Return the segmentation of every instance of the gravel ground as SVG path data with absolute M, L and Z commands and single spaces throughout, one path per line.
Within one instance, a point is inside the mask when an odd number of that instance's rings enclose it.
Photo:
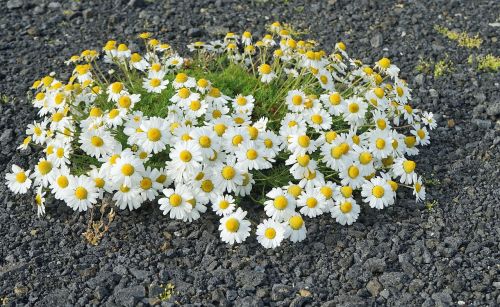
M 180 48 L 196 37 L 214 37 L 229 30 L 240 31 L 250 28 L 261 33 L 265 24 L 278 19 L 311 31 L 310 37 L 316 39 L 329 51 L 337 40 L 344 41 L 353 55 L 369 63 L 387 55 L 398 65 L 414 90 L 415 106 L 437 113 L 439 127 L 431 134 L 432 142 L 417 160 L 420 172 L 435 182 L 428 190 L 428 198 L 435 203 L 431 210 L 414 202 L 412 195 L 401 193 L 397 205 L 386 210 L 363 212 L 363 218 L 350 227 L 342 227 L 326 216 L 309 225 L 308 239 L 300 244 L 288 244 L 274 251 L 263 250 L 253 237 L 244 244 L 230 248 L 220 241 L 213 216 L 189 225 L 167 220 L 156 207 L 146 206 L 134 212 L 120 212 L 101 244 L 95 247 L 85 243 L 82 234 L 86 226 L 86 217 L 56 203 L 48 203 L 46 218 L 38 219 L 28 197 L 15 197 L 0 183 L 0 301 L 9 305 L 85 305 L 186 304 L 251 306 L 354 305 L 500 305 L 500 229 L 498 221 L 500 209 L 499 170 L 500 115 L 499 74 L 478 72 L 466 62 L 470 53 L 499 53 L 498 26 L 499 1 L 465 1 L 436 0 L 403 2 L 331 0 L 327 1 L 234 1 L 229 0 L 169 1 L 96 1 L 0 0 L 0 93 L 16 99 L 14 103 L 0 104 L 0 174 L 1 180 L 12 163 L 26 166 L 35 162 L 36 154 L 15 152 L 15 147 L 22 141 L 26 124 L 34 119 L 34 111 L 26 102 L 26 91 L 33 80 L 51 71 L 64 71 L 63 60 L 86 48 L 98 48 L 111 38 L 132 42 L 137 34 L 145 30 L 153 32 Z M 436 34 L 433 24 L 480 34 L 484 41 L 479 51 L 464 49 Z M 415 71 L 419 57 L 434 60 L 443 59 L 447 55 L 455 70 L 438 79 Z M 160 303 L 161 284 L 175 284 L 174 296 Z

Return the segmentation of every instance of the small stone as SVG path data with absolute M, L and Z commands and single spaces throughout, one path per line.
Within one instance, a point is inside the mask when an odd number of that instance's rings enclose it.
M 48 4 L 48 8 L 52 10 L 55 10 L 61 8 L 61 4 L 58 2 L 51 2 Z
M 84 19 L 88 19 L 94 16 L 94 12 L 91 8 L 87 8 L 89 9 L 86 9 L 82 11 L 82 15 Z
M 390 294 L 388 290 L 386 289 L 385 289 L 380 292 L 380 296 L 381 296 L 386 299 L 388 298 Z
M 490 128 L 491 126 L 491 121 L 487 120 L 477 119 L 472 119 L 471 122 L 476 125 L 479 127 L 477 128 L 483 129 L 485 130 Z
M 189 37 L 200 37 L 202 34 L 202 30 L 198 28 L 190 28 L 187 33 Z
M 27 34 L 31 36 L 38 36 L 39 34 L 38 29 L 35 27 L 31 27 L 27 29 Z
M 386 263 L 385 263 L 384 259 L 376 258 L 370 258 L 366 260 L 363 266 L 371 272 L 374 273 L 383 273 L 386 267 Z
M 418 84 L 419 86 L 423 86 L 424 82 L 424 75 L 422 74 L 418 74 L 414 79 L 417 85 Z
M 289 306 L 292 307 L 300 307 L 306 305 L 311 299 L 311 297 L 307 297 L 299 296 L 292 300 L 292 301 Z
M 141 299 L 145 297 L 146 294 L 144 286 L 140 285 L 135 285 L 137 286 L 133 286 L 126 288 L 124 288 L 119 290 L 114 294 L 116 303 L 126 306 L 132 306 L 136 305 L 136 302 Z
M 447 124 L 448 128 L 453 128 L 455 126 L 455 122 L 454 119 L 448 119 Z
M 25 286 L 19 283 L 15 285 L 14 290 L 15 295 L 19 297 L 23 296 L 29 291 L 28 287 Z
M 486 113 L 490 116 L 496 116 L 500 114 L 500 103 L 496 102 L 498 103 L 495 103 L 489 104 L 487 108 L 486 109 Z
M 379 283 L 377 279 L 373 279 L 369 281 L 366 287 L 367 289 L 373 297 L 377 297 L 382 289 L 383 289 L 382 285 Z
M 495 288 L 500 289 L 500 283 L 498 280 L 497 282 L 493 282 L 493 284 L 492 284 Z
M 43 14 L 45 11 L 45 7 L 42 5 L 38 5 L 40 6 L 36 6 L 33 10 L 33 13 L 37 15 Z
M 304 289 L 300 289 L 299 292 L 300 296 L 304 297 L 308 297 L 312 296 L 312 293 L 308 290 Z
M 282 301 L 292 296 L 293 294 L 293 287 L 281 284 L 275 284 L 272 286 L 271 295 L 271 300 L 276 301 Z
M 22 7 L 23 3 L 21 0 L 9 0 L 7 3 L 7 9 L 17 9 Z
M 13 130 L 11 129 L 7 129 L 1 134 L 0 139 L 0 144 L 7 144 L 12 140 Z
M 131 0 L 128 2 L 128 6 L 136 8 L 141 8 L 146 6 L 148 4 L 143 0 Z
M 430 88 L 432 89 L 429 89 L 429 93 L 432 98 L 437 98 L 439 97 L 438 92 L 434 89 Z
M 370 43 L 373 48 L 378 48 L 382 45 L 383 39 L 383 37 L 381 33 L 375 33 L 370 40 Z

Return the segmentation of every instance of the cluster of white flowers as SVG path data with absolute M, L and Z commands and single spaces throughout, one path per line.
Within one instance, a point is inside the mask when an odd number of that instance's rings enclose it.
M 122 73 L 104 74 L 97 63 L 99 52 L 87 50 L 67 62 L 77 63 L 70 81 L 65 85 L 51 74 L 35 82 L 33 87 L 37 92 L 33 102 L 43 120 L 28 125 L 27 138 L 19 147 L 22 151 L 31 145 L 43 148 L 45 154 L 30 173 L 15 165 L 6 177 L 8 187 L 15 193 L 26 193 L 34 184 L 39 215 L 45 213 L 45 191 L 49 192 L 75 210 L 86 211 L 105 197 L 111 197 L 117 208 L 133 210 L 145 203 L 157 200 L 164 215 L 187 222 L 199 219 L 208 208 L 221 217 L 219 229 L 222 240 L 231 244 L 243 242 L 250 234 L 252 226 L 238 200 L 247 196 L 257 203 L 263 190 L 251 189 L 260 182 L 268 185 L 274 180 L 272 170 L 280 164 L 290 175 L 281 173 L 276 175 L 287 180 L 284 186 L 271 186 L 261 203 L 267 218 L 256 226 L 257 239 L 265 248 L 276 248 L 285 238 L 297 243 L 307 237 L 304 216 L 311 219 L 329 213 L 340 225 L 352 224 L 360 215 L 360 200 L 373 208 L 381 209 L 394 204 L 398 186 L 410 187 L 418 201 L 426 198 L 422 178 L 415 173 L 416 162 L 407 158 L 419 154 L 417 146 L 430 144 L 428 130 L 436 126 L 431 114 L 410 107 L 411 91 L 399 76 L 399 69 L 385 57 L 371 67 L 348 57 L 344 43 L 338 43 L 333 54 L 328 57 L 324 51 L 314 51 L 314 42 L 296 41 L 284 26 L 274 22 L 269 34 L 254 43 L 249 31 L 240 36 L 229 32 L 223 41 L 197 42 L 187 46 L 203 61 L 225 59 L 233 65 L 239 65 L 260 81 L 264 89 L 273 85 L 283 92 L 281 100 L 271 105 L 264 101 L 257 101 L 253 93 L 242 93 L 230 98 L 206 78 L 196 78 L 188 72 L 193 60 L 181 57 L 167 44 L 163 44 L 146 33 L 140 35 L 145 41 L 147 50 L 144 56 L 130 51 L 126 45 L 109 41 L 103 49 L 103 62 L 115 65 Z M 256 118 L 256 113 L 270 116 Z

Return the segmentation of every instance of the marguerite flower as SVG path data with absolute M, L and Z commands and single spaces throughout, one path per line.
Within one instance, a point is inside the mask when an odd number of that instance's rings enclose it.
M 370 205 L 370 207 L 378 209 L 383 209 L 383 208 L 393 204 L 395 199 L 395 194 L 390 184 L 385 179 L 378 177 L 372 179 L 369 181 L 365 181 L 362 187 L 361 195 L 364 197 L 364 201 Z
M 346 199 L 341 199 L 337 204 L 331 211 L 332 218 L 335 218 L 338 223 L 342 225 L 350 225 L 357 220 L 360 212 L 360 207 L 353 198 L 348 198 Z
M 256 235 L 257 233 L 257 240 L 263 247 L 268 248 L 275 248 L 279 246 L 283 240 L 285 233 L 285 229 L 283 225 L 271 219 L 267 219 L 257 226 Z
M 181 184 L 176 186 L 175 189 L 167 189 L 169 188 L 163 190 L 164 198 L 160 198 L 158 202 L 161 206 L 160 205 L 160 210 L 162 210 L 164 215 L 170 214 L 169 215 L 171 219 L 177 219 L 182 220 L 186 218 L 188 213 L 193 209 L 192 205 L 188 201 L 194 198 L 190 191 L 189 187 Z
M 250 222 L 244 219 L 247 213 L 240 208 L 238 208 L 235 212 L 222 218 L 221 217 L 219 228 L 221 238 L 223 242 L 228 243 L 232 245 L 236 242 L 237 243 L 243 243 L 250 234 Z
M 64 194 L 64 198 L 69 207 L 76 211 L 87 211 L 88 208 L 92 208 L 95 203 L 97 203 L 98 198 L 98 194 L 94 181 L 87 176 L 84 175 L 76 177 L 70 177 L 69 187 L 65 190 Z
M 7 187 L 13 192 L 17 194 L 25 194 L 31 186 L 32 181 L 29 177 L 30 171 L 26 171 L 14 164 L 11 166 L 12 173 L 6 173 Z

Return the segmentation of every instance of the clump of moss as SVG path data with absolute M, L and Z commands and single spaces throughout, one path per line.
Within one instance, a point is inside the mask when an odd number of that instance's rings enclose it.
M 168 301 L 171 297 L 174 292 L 174 290 L 175 286 L 171 283 L 166 284 L 168 285 L 161 286 L 164 290 L 159 296 L 158 298 L 162 301 Z
M 450 60 L 446 59 L 440 60 L 436 62 L 435 62 L 431 60 L 420 59 L 415 69 L 419 72 L 421 73 L 434 75 L 435 78 L 439 78 L 453 71 L 453 64 Z
M 434 28 L 437 32 L 451 40 L 457 42 L 459 46 L 468 48 L 470 49 L 475 48 L 479 48 L 483 41 L 478 35 L 474 36 L 470 36 L 467 32 L 457 32 L 449 29 L 445 27 L 439 25 L 435 25 Z
M 476 56 L 470 55 L 468 59 L 468 63 L 472 65 L 476 64 L 477 70 L 481 71 L 492 72 L 498 72 L 500 69 L 500 57 L 495 56 L 491 54 L 489 54 L 484 56 L 482 55 Z

